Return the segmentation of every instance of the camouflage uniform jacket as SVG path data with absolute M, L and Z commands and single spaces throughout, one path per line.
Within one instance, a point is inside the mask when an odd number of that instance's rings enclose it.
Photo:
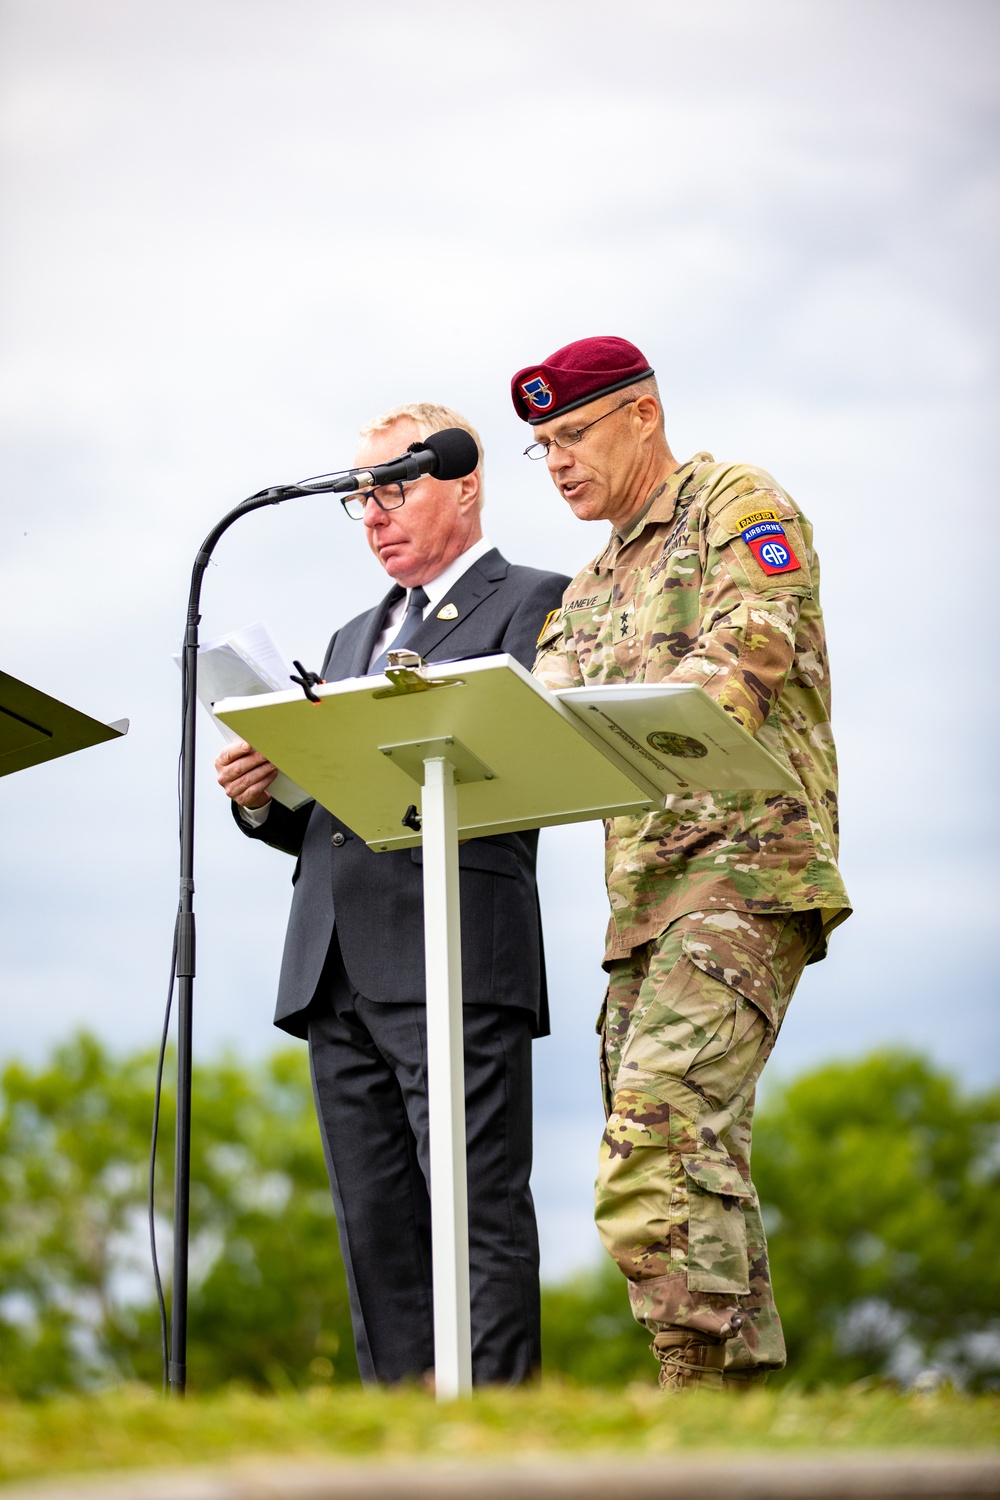
M 675 472 L 623 535 L 614 533 L 602 554 L 578 574 L 564 595 L 562 609 L 543 629 L 534 672 L 550 689 L 596 683 L 679 681 L 699 684 L 797 776 L 801 792 L 724 792 L 668 796 L 664 812 L 612 819 L 606 826 L 606 874 L 611 910 L 605 962 L 625 957 L 689 912 L 715 909 L 767 913 L 819 909 L 826 932 L 849 915 L 848 897 L 837 866 L 837 766 L 830 724 L 830 687 L 824 630 L 818 595 L 819 573 L 810 524 L 768 474 L 747 466 L 718 464 L 704 452 Z M 777 518 L 800 567 L 769 575 L 741 534 L 763 514 Z

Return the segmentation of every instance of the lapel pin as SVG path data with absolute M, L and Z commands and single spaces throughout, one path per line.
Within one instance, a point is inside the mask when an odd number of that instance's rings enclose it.
M 441 608 L 437 613 L 436 619 L 447 621 L 458 619 L 459 613 L 458 608 L 452 603 L 448 603 Z

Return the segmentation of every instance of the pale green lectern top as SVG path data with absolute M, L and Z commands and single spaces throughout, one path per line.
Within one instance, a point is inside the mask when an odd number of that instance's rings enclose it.
M 125 719 L 108 724 L 98 721 L 4 672 L 0 672 L 0 777 L 108 740 L 119 738 L 128 731 L 129 721 Z
M 464 839 L 646 810 L 663 803 L 659 791 L 510 656 L 499 654 L 466 661 L 421 664 L 419 671 L 390 669 L 389 676 L 339 681 L 314 689 L 318 702 L 307 701 L 300 689 L 216 701 L 215 714 L 317 799 L 378 852 L 421 844 L 421 833 L 402 822 L 409 803 L 421 810 L 425 760 L 437 754 L 454 764 L 459 835 Z

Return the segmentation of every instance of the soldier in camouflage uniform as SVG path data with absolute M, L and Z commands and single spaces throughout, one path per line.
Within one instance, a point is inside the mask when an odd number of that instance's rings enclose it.
M 783 1337 L 771 1290 L 765 1236 L 749 1169 L 754 1090 L 804 966 L 825 956 L 827 933 L 850 913 L 837 864 L 837 769 L 830 723 L 830 684 L 811 528 L 799 508 L 768 474 L 745 465 L 716 463 L 707 452 L 679 465 L 667 445 L 655 377 L 640 351 L 622 339 L 582 339 L 513 377 L 514 408 L 536 428 L 534 450 L 578 518 L 612 522 L 608 545 L 575 578 L 541 634 L 535 674 L 549 687 L 670 680 L 700 685 L 795 775 L 799 792 L 726 792 L 668 796 L 663 812 L 612 819 L 606 826 L 606 876 L 611 908 L 605 960 L 610 982 L 599 1026 L 607 1124 L 600 1149 L 595 1215 L 603 1242 L 626 1277 L 635 1318 L 652 1332 L 663 1387 L 745 1387 L 786 1362 Z

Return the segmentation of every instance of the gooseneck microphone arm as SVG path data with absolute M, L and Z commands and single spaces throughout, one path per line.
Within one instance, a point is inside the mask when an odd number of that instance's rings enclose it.
M 474 439 L 463 429 L 446 429 L 420 442 L 412 444 L 404 454 L 368 469 L 352 469 L 305 480 L 296 485 L 284 487 L 284 497 L 330 492 L 344 494 L 392 483 L 411 482 L 429 474 L 448 480 L 465 476 L 477 466 L 478 454 Z
M 252 511 L 293 498 L 328 492 L 347 493 L 396 481 L 414 480 L 427 473 L 448 480 L 464 477 L 475 469 L 480 459 L 474 439 L 463 429 L 449 428 L 411 445 L 405 454 L 368 470 L 353 469 L 259 491 L 230 510 L 208 534 L 196 555 L 192 571 L 182 655 L 182 728 L 180 778 L 180 889 L 175 931 L 178 1007 L 176 1127 L 175 1142 L 173 1272 L 167 1384 L 168 1393 L 183 1396 L 186 1384 L 191 1121 L 193 985 L 195 971 L 194 861 L 196 710 L 201 587 L 215 545 L 236 520 Z

